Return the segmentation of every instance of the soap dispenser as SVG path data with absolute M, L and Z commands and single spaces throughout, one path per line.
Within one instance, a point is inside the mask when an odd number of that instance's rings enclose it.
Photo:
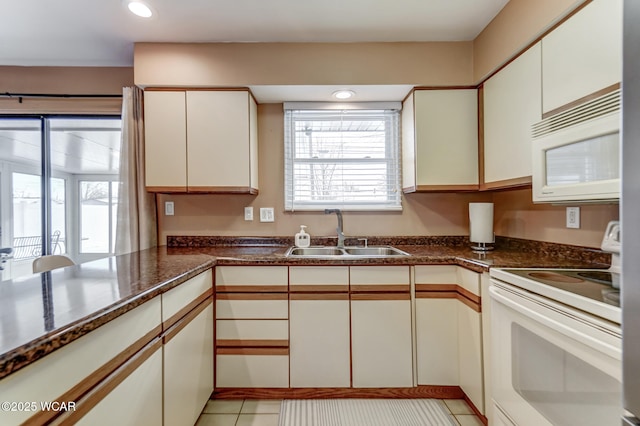
M 306 226 L 301 224 L 299 232 L 295 234 L 295 246 L 298 247 L 305 248 L 310 246 L 310 235 L 306 232 L 305 231 Z

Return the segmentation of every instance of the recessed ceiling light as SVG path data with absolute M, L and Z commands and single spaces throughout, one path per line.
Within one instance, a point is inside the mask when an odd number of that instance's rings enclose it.
M 138 16 L 145 18 L 150 18 L 153 14 L 151 9 L 146 3 L 138 1 L 130 1 L 127 5 L 128 9 L 133 13 Z
M 351 90 L 339 90 L 333 93 L 333 97 L 337 98 L 342 100 L 352 98 L 355 94 L 355 92 Z

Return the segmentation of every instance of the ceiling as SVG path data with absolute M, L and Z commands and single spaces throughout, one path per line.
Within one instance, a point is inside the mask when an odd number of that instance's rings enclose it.
M 21 0 L 3 2 L 2 8 L 3 22 L 0 26 L 0 65 L 39 66 L 133 66 L 133 43 L 138 42 L 369 42 L 416 41 L 457 41 L 474 39 L 503 7 L 508 0 L 272 0 L 146 0 L 156 14 L 150 19 L 140 18 L 129 13 L 123 0 Z

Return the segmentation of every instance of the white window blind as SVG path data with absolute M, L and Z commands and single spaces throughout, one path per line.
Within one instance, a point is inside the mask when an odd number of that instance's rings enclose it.
M 285 210 L 321 210 L 327 208 L 340 208 L 346 210 L 401 210 L 399 110 L 394 109 L 376 110 L 321 110 L 285 109 Z

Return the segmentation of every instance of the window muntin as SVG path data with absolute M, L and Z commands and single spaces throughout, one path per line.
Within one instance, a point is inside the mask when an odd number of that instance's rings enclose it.
M 325 208 L 339 208 L 349 210 L 401 210 L 399 128 L 399 111 L 394 109 L 384 110 L 319 110 L 285 109 L 285 210 L 321 210 Z

